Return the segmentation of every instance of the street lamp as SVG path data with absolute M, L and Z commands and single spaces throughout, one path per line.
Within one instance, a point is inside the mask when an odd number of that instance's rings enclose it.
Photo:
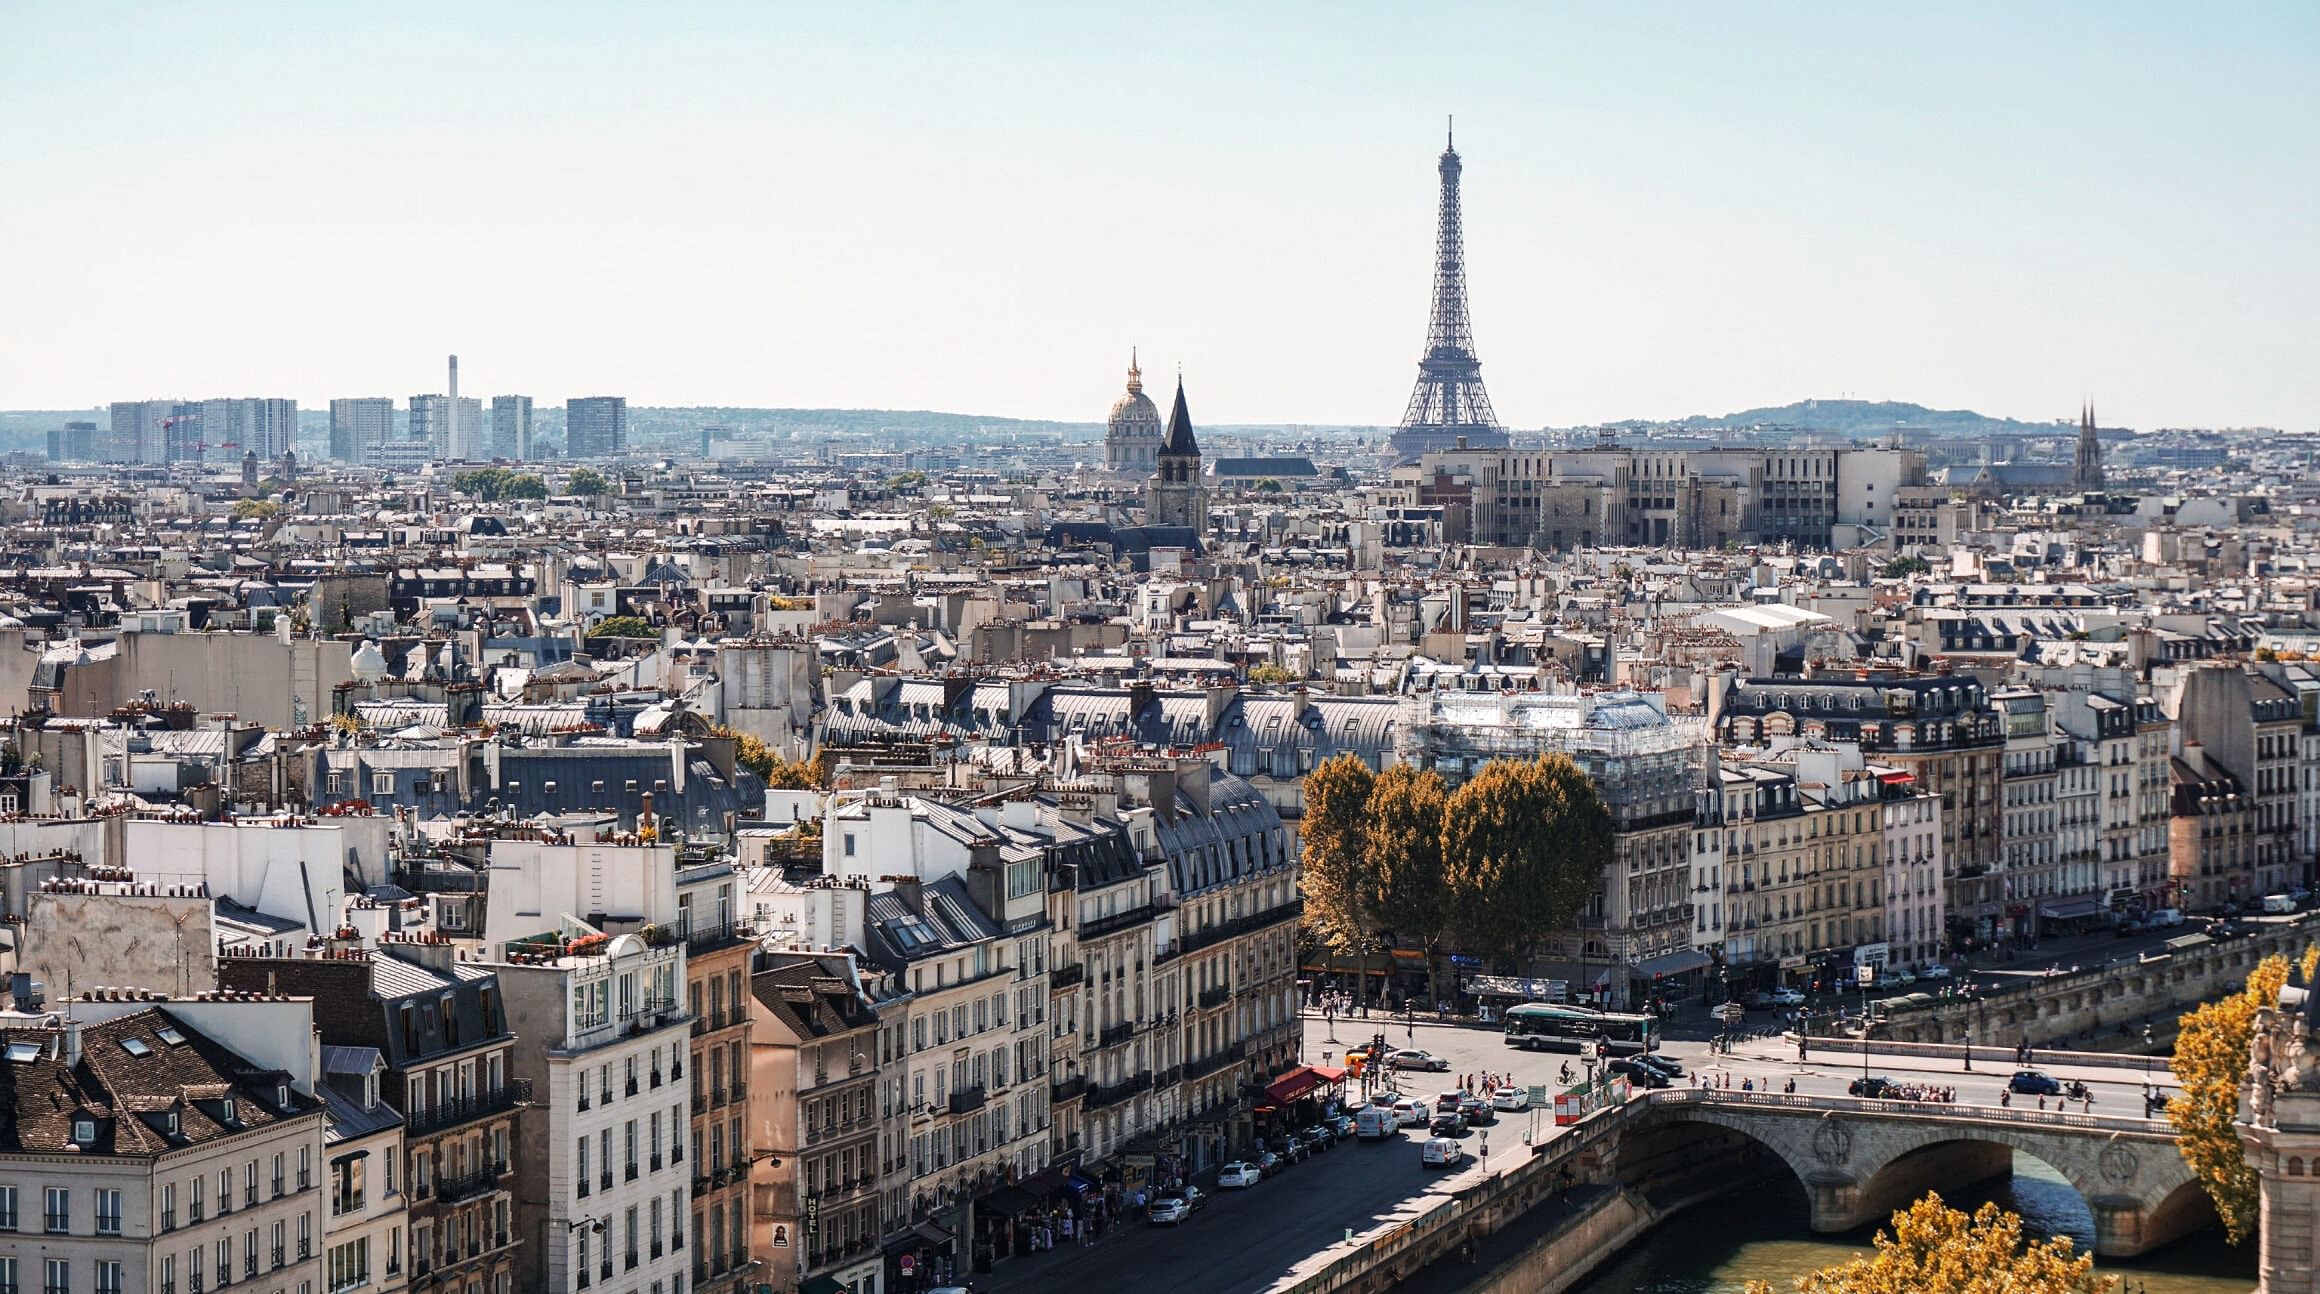
M 1876 974 L 1875 963 L 1861 963 L 1856 968 L 1856 978 L 1860 989 L 1863 1010 L 1860 1034 L 1860 1046 L 1862 1065 L 1863 1087 L 1866 1092 L 1869 1073 L 1869 1051 L 1870 1011 L 1868 993 Z
M 2155 1051 L 2152 1026 L 2147 1022 L 2142 1029 L 2142 1037 L 2146 1052 L 2145 1118 L 2149 1118 L 2155 1095 L 2154 1069 Z

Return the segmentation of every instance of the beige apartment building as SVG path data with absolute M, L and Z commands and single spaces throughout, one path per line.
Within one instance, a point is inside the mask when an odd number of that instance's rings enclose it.
M 217 1020 L 244 1048 L 231 1047 L 195 1024 L 195 1017 L 217 1014 L 209 1001 L 124 1008 L 118 995 L 101 1006 L 67 1005 L 61 1025 L 16 1024 L 0 1030 L 16 1147 L 0 1170 L 0 1289 L 113 1293 L 192 1294 L 231 1284 L 262 1294 L 317 1294 L 325 1288 L 321 1241 L 325 1231 L 324 1108 L 312 1087 L 310 1007 L 276 999 L 268 1012 L 242 1012 L 248 1031 Z

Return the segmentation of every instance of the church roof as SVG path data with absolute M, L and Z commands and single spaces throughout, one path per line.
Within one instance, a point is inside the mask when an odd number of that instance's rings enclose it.
M 1167 428 L 1167 437 L 1160 452 L 1172 455 L 1197 456 L 1200 452 L 1193 433 L 1181 380 L 1179 379 Z

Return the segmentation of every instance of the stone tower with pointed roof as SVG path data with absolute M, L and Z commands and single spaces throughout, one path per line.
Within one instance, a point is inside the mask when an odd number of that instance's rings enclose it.
M 2076 444 L 2073 479 L 2074 487 L 2083 492 L 2099 491 L 2104 488 L 2106 482 L 2101 449 L 2095 419 L 2090 402 L 2084 406 Z
M 1201 454 L 1190 421 L 1180 377 L 1164 439 L 1156 455 L 1156 470 L 1146 486 L 1146 525 L 1186 527 L 1205 533 L 1209 509 L 1202 474 Z

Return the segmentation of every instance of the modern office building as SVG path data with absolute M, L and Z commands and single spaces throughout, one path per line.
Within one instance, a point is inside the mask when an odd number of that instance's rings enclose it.
M 495 457 L 528 462 L 532 457 L 532 398 L 524 395 L 499 395 L 492 398 L 490 454 Z
M 450 445 L 452 416 L 452 403 L 449 397 L 439 394 L 411 395 L 408 405 L 405 441 L 410 444 L 428 446 L 432 457 L 439 458 L 446 456 Z
M 566 410 L 566 458 L 577 460 L 615 456 L 625 451 L 627 442 L 627 411 L 625 397 L 584 397 L 568 400 Z
M 379 449 L 393 439 L 393 401 L 386 397 L 335 398 L 330 405 L 329 457 L 334 461 L 345 463 L 371 462 Z

